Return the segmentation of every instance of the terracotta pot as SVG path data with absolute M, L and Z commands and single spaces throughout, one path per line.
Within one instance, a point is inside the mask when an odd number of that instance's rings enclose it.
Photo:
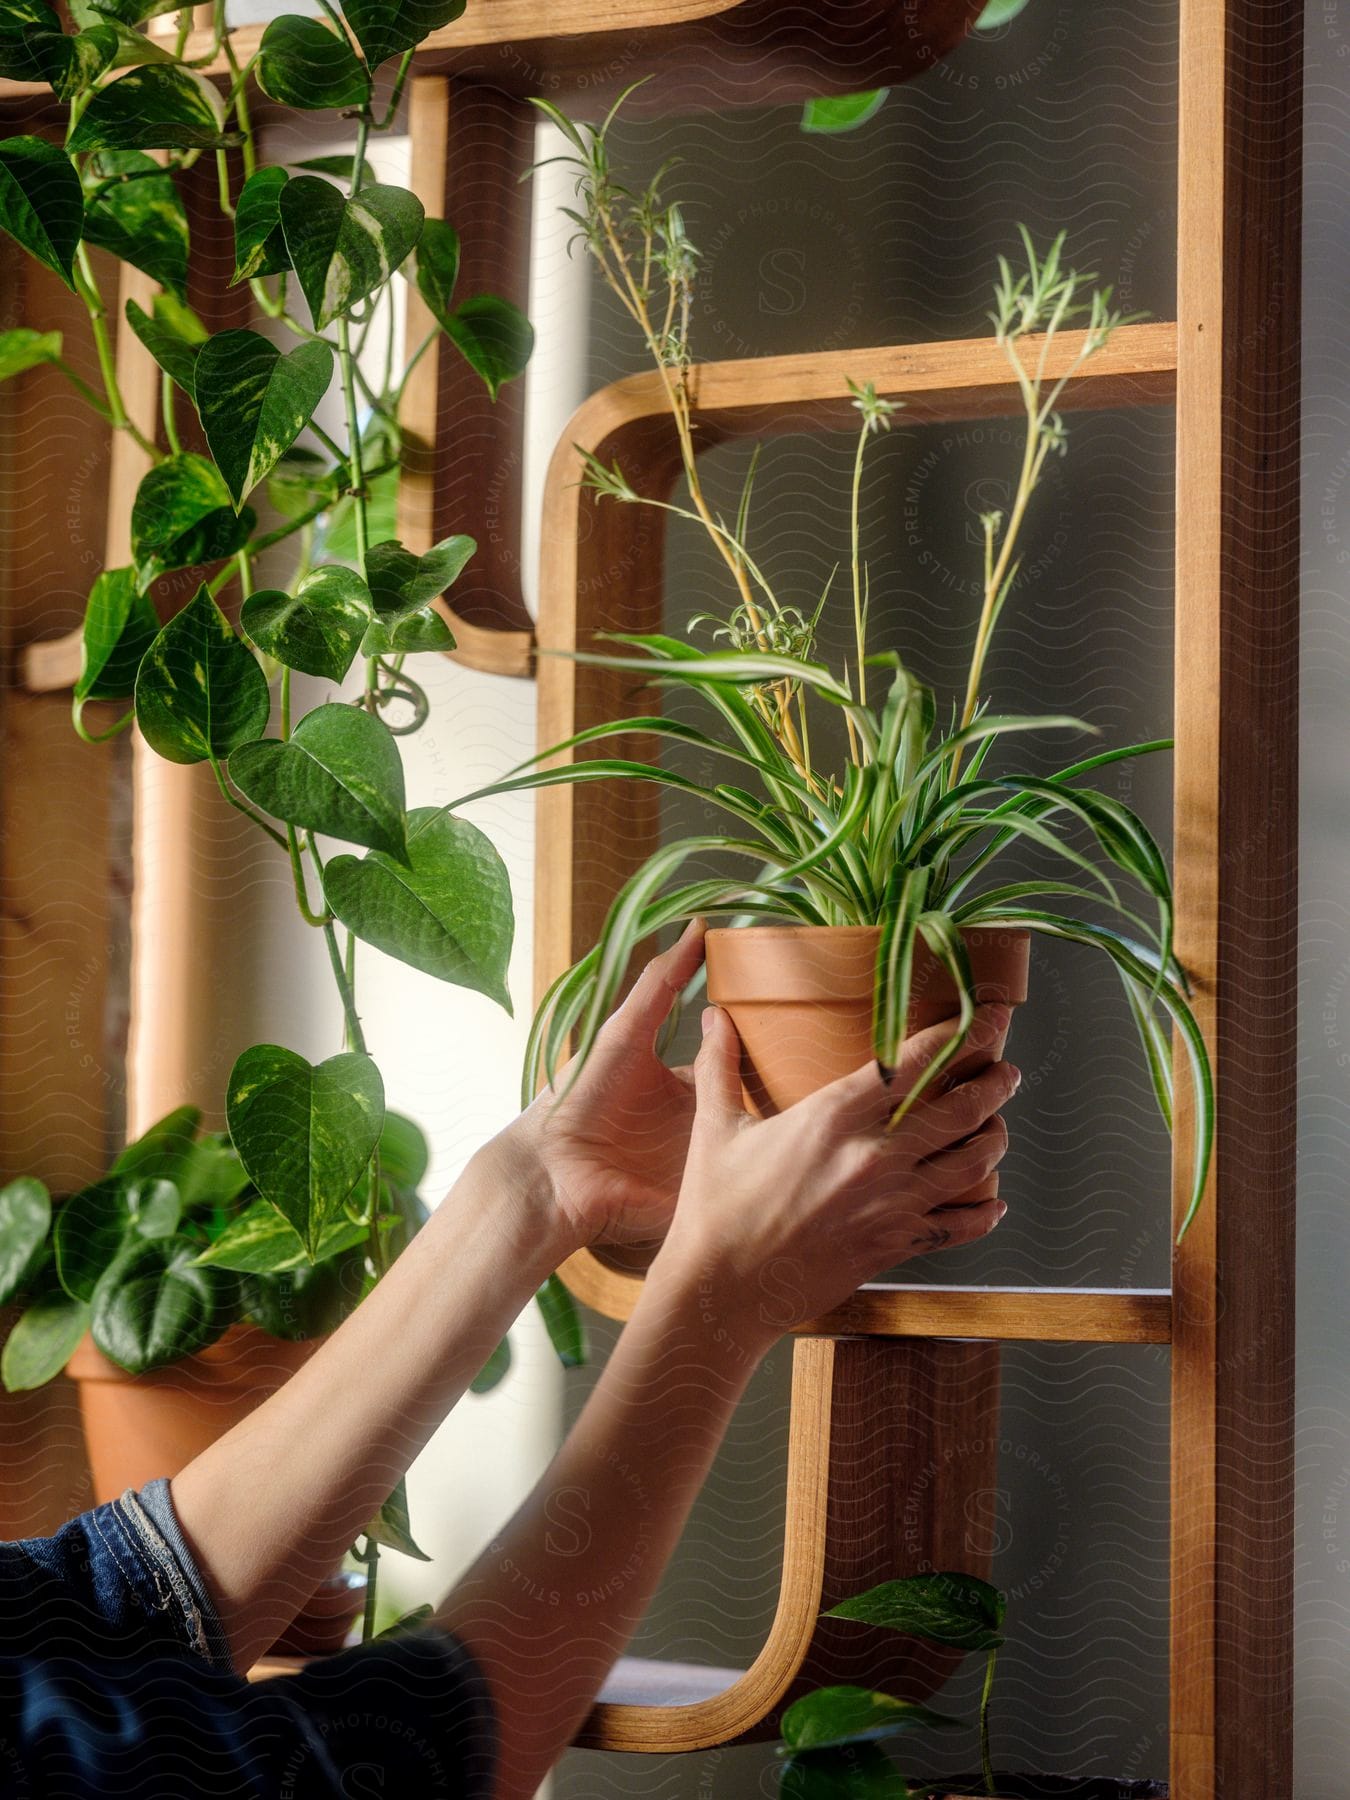
M 877 927 L 760 926 L 709 930 L 706 940 L 708 1000 L 727 1009 L 742 1042 L 742 1080 L 748 1109 L 761 1117 L 780 1112 L 831 1081 L 871 1062 L 875 964 L 880 934 Z M 1017 929 L 976 928 L 963 933 L 979 1000 L 1017 1005 L 1026 999 L 1030 933 Z M 920 943 L 915 954 L 908 1022 L 911 1032 L 954 1016 L 958 1010 L 955 986 L 945 967 Z M 954 1071 L 969 1074 L 1003 1052 L 1004 1038 L 995 1045 L 962 1054 Z M 966 1198 L 997 1194 L 997 1176 Z
M 133 1377 L 106 1358 L 86 1335 L 66 1366 L 66 1374 L 76 1383 L 96 1504 L 111 1500 L 158 1477 L 172 1477 L 279 1388 L 311 1357 L 321 1340 L 285 1341 L 249 1325 L 234 1325 L 214 1344 L 177 1364 Z M 323 1582 L 275 1648 L 309 1655 L 339 1648 L 361 1604 L 364 1576 L 339 1573 Z
M 65 1368 L 77 1385 L 96 1503 L 118 1498 L 127 1487 L 139 1487 L 156 1477 L 173 1476 L 280 1387 L 314 1353 L 318 1340 L 291 1342 L 278 1339 L 253 1326 L 234 1325 L 214 1344 L 177 1364 L 133 1377 L 107 1359 L 86 1335 Z

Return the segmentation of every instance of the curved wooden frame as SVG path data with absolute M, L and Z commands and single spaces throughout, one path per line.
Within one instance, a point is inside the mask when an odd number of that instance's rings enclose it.
M 569 656 L 605 630 L 653 631 L 661 628 L 663 514 L 598 500 L 581 482 L 587 453 L 620 464 L 630 484 L 645 497 L 664 500 L 680 472 L 660 377 L 653 372 L 614 382 L 588 399 L 573 415 L 550 464 L 545 488 L 539 638 L 539 742 L 544 746 L 633 708 L 633 677 L 576 664 Z M 1001 348 L 986 338 L 706 364 L 691 371 L 700 449 L 738 437 L 846 427 L 855 419 L 849 380 L 873 380 L 881 396 L 904 401 L 907 422 L 942 422 L 1015 413 L 1020 398 Z M 536 907 L 534 967 L 537 994 L 593 944 L 614 891 L 656 845 L 656 802 L 652 792 L 629 782 L 621 810 L 604 784 L 541 790 L 537 798 L 537 866 L 549 876 L 547 904 Z M 817 1328 L 903 1336 L 934 1330 L 984 1337 L 1085 1336 L 1108 1341 L 1166 1341 L 1170 1316 L 1166 1294 L 1060 1294 L 871 1288 Z M 1121 328 L 1063 393 L 1065 408 L 1169 403 L 1175 398 L 1176 330 L 1169 322 Z M 626 1317 L 639 1285 L 583 1251 L 562 1271 L 574 1294 L 613 1317 Z M 1054 343 L 1046 364 L 1051 377 L 1069 366 L 1081 344 L 1081 333 L 1066 333 Z M 616 739 L 605 754 L 646 754 L 642 746 Z
M 881 1581 L 923 1569 L 960 1567 L 987 1574 L 992 1542 L 970 1545 L 971 1523 L 960 1503 L 971 1482 L 992 1484 L 998 1408 L 998 1346 L 937 1341 L 901 1343 L 807 1336 L 794 1346 L 783 1565 L 777 1609 L 765 1642 L 750 1667 L 717 1691 L 718 1672 L 675 1667 L 675 1692 L 707 1680 L 715 1690 L 698 1699 L 651 1704 L 651 1695 L 672 1679 L 669 1666 L 619 1663 L 576 1742 L 613 1751 L 690 1751 L 775 1734 L 778 1713 L 801 1693 L 833 1681 L 899 1688 L 912 1697 L 928 1695 L 946 1680 L 960 1656 L 934 1653 L 892 1633 L 821 1619 L 822 1611 Z M 905 1515 L 905 1482 L 917 1469 L 927 1484 L 922 1541 Z M 945 1455 L 958 1435 L 972 1447 L 961 1460 Z M 639 1702 L 621 1697 L 636 1682 Z

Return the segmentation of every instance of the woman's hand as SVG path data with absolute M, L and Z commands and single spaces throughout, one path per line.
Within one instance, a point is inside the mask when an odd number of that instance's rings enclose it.
M 874 1064 L 833 1083 L 770 1120 L 755 1120 L 744 1111 L 739 1070 L 739 1040 L 728 1014 L 713 1006 L 704 1013 L 704 1040 L 695 1068 L 697 1113 L 675 1222 L 652 1275 L 672 1277 L 685 1289 L 696 1280 L 711 1320 L 754 1353 L 783 1332 L 830 1310 L 882 1269 L 933 1250 L 973 1242 L 991 1232 L 1007 1209 L 1000 1199 L 963 1204 L 960 1199 L 995 1170 L 1008 1145 L 1000 1110 L 1019 1086 L 1020 1073 L 1002 1060 L 968 1072 L 1001 1041 L 1010 1021 L 1007 1007 L 979 1007 L 968 1043 L 954 1067 L 954 1085 L 932 1088 L 891 1131 L 887 1127 L 897 1101 L 956 1028 L 953 1020 L 909 1038 L 890 1084 Z
M 695 1111 L 692 1069 L 667 1067 L 655 1053 L 658 1033 L 703 958 L 704 921 L 695 919 L 674 946 L 648 963 L 628 996 L 603 1027 L 581 1074 L 563 1097 L 546 1088 L 497 1141 L 497 1146 L 528 1158 L 543 1172 L 552 1205 L 561 1213 L 578 1245 L 602 1242 L 636 1244 L 660 1240 L 669 1225 L 680 1189 Z

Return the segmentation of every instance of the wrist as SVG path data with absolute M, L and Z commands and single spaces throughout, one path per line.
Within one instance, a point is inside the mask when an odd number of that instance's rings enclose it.
M 692 1331 L 701 1345 L 723 1360 L 755 1366 L 783 1335 L 784 1323 L 776 1322 L 758 1283 L 744 1280 L 728 1266 L 715 1247 L 696 1241 L 687 1234 L 672 1233 L 655 1259 L 644 1283 L 644 1294 Z
M 524 1256 L 529 1267 L 540 1269 L 540 1281 L 582 1246 L 579 1233 L 557 1201 L 554 1184 L 535 1144 L 522 1129 L 524 1119 L 505 1129 L 473 1155 L 465 1174 L 480 1190 L 507 1237 L 506 1250 L 511 1254 Z

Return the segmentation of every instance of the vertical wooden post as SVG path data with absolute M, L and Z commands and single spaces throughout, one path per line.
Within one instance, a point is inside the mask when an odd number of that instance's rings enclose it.
M 187 1062 L 186 1040 L 190 959 L 180 941 L 187 928 L 187 903 L 181 891 L 158 872 L 173 861 L 176 846 L 186 844 L 191 824 L 192 771 L 157 758 L 133 729 L 131 751 L 135 836 L 131 917 L 131 964 L 126 1076 L 126 1132 L 132 1138 L 179 1101 L 176 1078 Z M 157 365 L 125 324 L 125 306 L 131 298 L 149 312 L 159 288 L 152 280 L 128 264 L 121 264 L 116 307 L 116 373 L 129 418 L 151 442 L 157 435 L 160 380 Z M 109 476 L 105 565 L 122 568 L 131 561 L 130 519 L 137 488 L 151 460 L 124 431 L 113 435 Z
M 1178 251 L 1176 845 L 1180 957 L 1194 978 L 1198 1008 L 1215 1054 L 1218 1088 L 1217 1155 L 1208 1204 L 1174 1260 L 1172 1791 L 1177 1800 L 1268 1800 L 1291 1793 L 1293 1272 L 1297 677 L 1301 7 L 1296 0 L 1182 0 Z M 1188 1182 L 1185 1151 L 1178 1152 L 1178 1204 Z
M 425 351 L 403 397 L 399 416 L 404 435 L 403 463 L 399 478 L 398 513 L 399 538 L 410 549 L 421 554 L 434 542 L 438 393 L 441 347 L 438 333 Z M 410 144 L 409 186 L 432 218 L 444 216 L 450 97 L 450 80 L 443 76 L 413 76 L 408 97 L 408 132 Z M 436 324 L 415 283 L 408 282 L 405 310 L 405 355 L 410 356 Z

